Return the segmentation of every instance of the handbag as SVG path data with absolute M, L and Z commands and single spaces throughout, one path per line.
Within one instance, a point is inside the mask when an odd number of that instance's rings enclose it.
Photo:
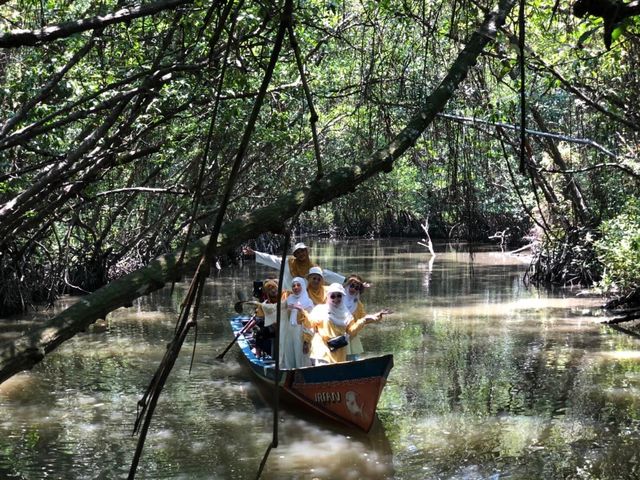
M 328 345 L 330 351 L 332 352 L 348 345 L 348 340 L 346 336 L 345 335 L 341 335 L 332 338 L 327 341 L 327 345 Z

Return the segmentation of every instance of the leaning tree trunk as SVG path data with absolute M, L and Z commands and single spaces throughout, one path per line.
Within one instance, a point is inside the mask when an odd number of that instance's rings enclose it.
M 504 23 L 506 17 L 516 0 L 501 0 L 496 11 L 489 13 L 454 62 L 446 76 L 404 128 L 387 146 L 374 153 L 365 164 L 341 168 L 313 182 L 306 188 L 292 191 L 278 198 L 274 203 L 225 224 L 218 238 L 218 253 L 228 250 L 267 231 L 281 233 L 285 227 L 286 220 L 295 214 L 308 192 L 307 211 L 353 191 L 360 185 L 378 173 L 391 171 L 394 163 L 407 149 L 411 147 L 443 108 L 474 65 L 486 46 L 495 36 L 496 32 Z M 31 368 L 62 343 L 117 308 L 130 305 L 134 299 L 161 288 L 169 281 L 177 279 L 199 261 L 207 244 L 208 236 L 188 246 L 183 265 L 177 265 L 177 254 L 173 253 L 158 258 L 145 267 L 114 281 L 82 299 L 40 327 L 11 342 L 7 342 L 0 347 L 0 383 L 21 370 Z

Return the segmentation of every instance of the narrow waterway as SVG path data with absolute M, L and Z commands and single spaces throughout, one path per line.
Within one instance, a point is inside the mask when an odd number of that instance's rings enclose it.
M 270 453 L 262 479 L 640 479 L 640 341 L 595 323 L 599 302 L 565 290 L 550 293 L 523 285 L 524 263 L 486 249 L 467 250 L 439 244 L 433 262 L 424 248 L 409 240 L 310 241 L 314 260 L 340 273 L 358 273 L 373 284 L 363 299 L 369 311 L 388 306 L 397 313 L 360 334 L 368 356 L 393 352 L 395 364 L 379 405 L 379 423 L 370 435 L 351 435 L 282 410 L 279 425 L 279 446 Z M 140 300 L 131 308 L 119 310 L 58 349 L 30 372 L 21 374 L 0 385 L 0 479 L 126 479 L 137 440 L 131 433 L 139 401 L 171 338 L 186 284 L 178 284 L 172 296 L 168 288 Z M 237 349 L 232 349 L 221 363 L 214 359 L 232 340 L 227 318 L 233 314 L 234 291 L 250 292 L 252 280 L 273 273 L 252 263 L 224 270 L 208 282 L 208 293 L 199 325 L 194 365 L 189 374 L 194 335 L 188 340 L 160 399 L 138 470 L 140 479 L 253 479 L 272 437 L 272 410 L 241 365 Z M 0 319 L 4 332 L 16 319 Z

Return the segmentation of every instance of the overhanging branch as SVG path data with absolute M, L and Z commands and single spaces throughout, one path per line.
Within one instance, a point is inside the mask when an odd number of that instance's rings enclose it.
M 35 30 L 25 30 L 19 29 L 0 35 L 0 48 L 15 48 L 23 46 L 29 46 L 70 36 L 77 33 L 131 20 L 136 18 L 153 15 L 161 11 L 192 3 L 194 0 L 162 0 L 157 2 L 135 7 L 127 7 L 106 15 L 96 16 L 91 18 L 78 20 L 50 26 Z
M 529 129 L 525 129 L 525 132 L 529 135 L 546 138 L 549 138 L 570 143 L 582 144 L 592 147 L 613 158 L 617 158 L 616 154 L 610 151 L 603 146 L 592 140 L 545 132 Z M 440 117 L 462 123 L 483 125 L 496 127 L 500 127 L 506 130 L 520 131 L 520 125 L 513 125 L 500 122 L 492 122 L 480 119 L 442 113 L 438 115 Z
M 294 190 L 280 197 L 270 205 L 252 212 L 224 225 L 218 237 L 217 252 L 227 251 L 267 231 L 278 232 L 284 231 L 286 221 L 293 216 L 307 199 L 303 210 L 310 210 L 355 190 L 358 186 L 379 173 L 392 171 L 394 161 L 413 145 L 444 107 L 491 40 L 513 6 L 516 0 L 502 0 L 497 10 L 489 14 L 458 56 L 446 76 L 403 130 L 385 147 L 374 153 L 365 164 L 341 168 L 311 183 L 308 188 Z M 204 237 L 188 247 L 182 265 L 177 263 L 177 254 L 173 253 L 158 258 L 145 267 L 114 281 L 82 299 L 40 327 L 13 342 L 5 342 L 0 348 L 0 383 L 19 371 L 31 368 L 62 343 L 117 308 L 131 305 L 133 300 L 163 287 L 166 282 L 178 278 L 200 260 L 210 237 Z

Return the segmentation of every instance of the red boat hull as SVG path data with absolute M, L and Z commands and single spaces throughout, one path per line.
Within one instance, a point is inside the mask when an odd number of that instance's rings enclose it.
M 278 371 L 278 385 L 283 400 L 347 426 L 368 432 L 374 423 L 377 405 L 388 375 L 393 365 L 393 355 L 385 355 L 361 360 L 318 366 Z M 273 386 L 276 375 L 274 362 L 265 361 L 258 358 L 252 353 L 248 338 L 240 335 L 238 343 L 254 374 L 262 381 Z M 240 332 L 245 318 L 236 317 L 230 321 L 235 333 Z

